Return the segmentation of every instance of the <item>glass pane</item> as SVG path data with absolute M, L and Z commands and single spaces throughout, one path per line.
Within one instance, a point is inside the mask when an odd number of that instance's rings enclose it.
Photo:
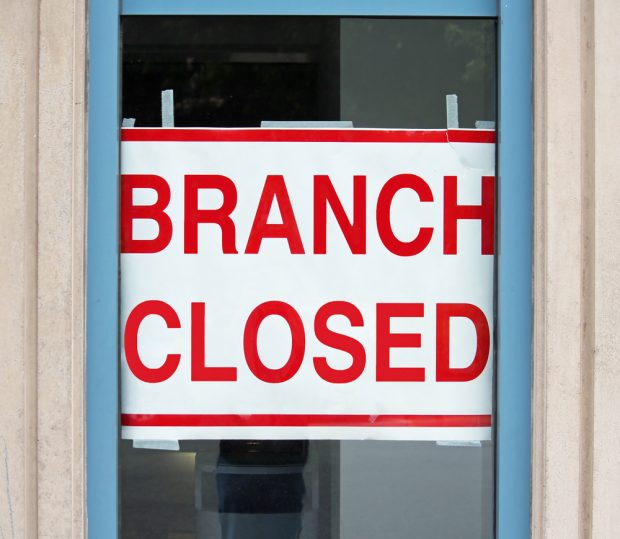
M 356 128 L 446 128 L 446 94 L 458 94 L 460 127 L 474 127 L 476 121 L 495 121 L 495 22 L 491 20 L 306 17 L 124 17 L 122 116 L 136 119 L 136 127 L 161 126 L 161 90 L 173 89 L 176 127 L 259 127 L 262 121 L 351 121 Z M 488 538 L 493 536 L 494 502 L 494 450 L 491 442 L 454 443 L 371 441 L 181 441 L 179 451 L 137 448 L 127 439 L 121 445 L 121 529 L 123 538 L 319 538 L 323 539 Z

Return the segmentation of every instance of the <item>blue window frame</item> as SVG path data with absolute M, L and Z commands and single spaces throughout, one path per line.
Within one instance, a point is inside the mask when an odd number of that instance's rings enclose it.
M 87 306 L 86 442 L 87 446 L 87 496 L 88 536 L 92 539 L 117 537 L 118 531 L 118 365 L 118 184 L 120 108 L 119 104 L 120 72 L 119 37 L 120 15 L 206 15 L 210 14 L 281 15 L 404 16 L 497 17 L 499 24 L 498 72 L 499 76 L 498 133 L 499 215 L 497 381 L 496 433 L 496 530 L 498 539 L 522 539 L 530 535 L 531 362 L 532 142 L 532 9 L 531 0 L 308 0 L 296 2 L 282 0 L 123 0 L 91 0 L 89 28 Z

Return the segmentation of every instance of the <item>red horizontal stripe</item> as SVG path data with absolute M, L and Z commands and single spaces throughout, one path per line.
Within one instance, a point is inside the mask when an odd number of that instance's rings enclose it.
M 246 415 L 224 414 L 121 414 L 121 422 L 123 426 L 140 427 L 337 427 L 490 427 L 492 423 L 491 415 L 380 415 L 376 416 L 366 415 L 298 414 L 258 414 Z
M 339 129 L 193 129 L 177 128 L 173 129 L 159 128 L 122 128 L 121 140 L 125 142 L 133 141 L 148 142 L 158 141 L 165 142 L 350 142 L 383 143 L 445 143 L 452 142 L 495 143 L 495 131 L 487 130 L 391 130 Z

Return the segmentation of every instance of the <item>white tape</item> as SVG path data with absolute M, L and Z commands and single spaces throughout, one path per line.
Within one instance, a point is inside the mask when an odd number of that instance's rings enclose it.
M 447 125 L 447 129 L 455 129 L 459 128 L 458 109 L 458 96 L 455 94 L 446 95 L 446 103 Z
M 133 447 L 139 449 L 155 449 L 173 451 L 178 451 L 180 447 L 178 440 L 133 440 Z
M 343 128 L 353 128 L 353 121 L 261 121 L 261 128 Z
M 467 441 L 436 441 L 436 446 L 457 447 L 481 447 L 482 445 L 480 441 Z
M 168 128 L 174 127 L 174 95 L 172 89 L 162 91 L 161 97 L 161 104 L 162 126 Z

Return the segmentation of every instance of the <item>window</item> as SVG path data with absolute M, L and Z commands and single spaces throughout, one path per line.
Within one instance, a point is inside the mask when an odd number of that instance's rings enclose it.
M 174 88 L 176 126 L 259 126 L 262 120 L 298 121 L 302 120 L 351 121 L 355 127 L 445 128 L 445 93 L 459 94 L 461 126 L 472 126 L 476 120 L 495 120 L 495 21 L 491 19 L 460 19 L 378 18 L 372 8 L 362 17 L 338 17 L 300 12 L 292 16 L 225 16 L 167 16 L 170 6 L 164 3 L 156 16 L 127 17 L 123 22 L 122 117 L 135 117 L 138 126 L 159 125 L 159 91 Z M 521 52 L 513 59 L 501 45 L 510 30 L 528 23 L 529 11 L 509 5 L 500 16 L 507 25 L 500 35 L 500 131 L 503 144 L 516 144 L 512 156 L 500 146 L 501 197 L 512 196 L 512 206 L 500 204 L 498 436 L 498 476 L 493 478 L 494 447 L 438 447 L 432 442 L 316 442 L 289 447 L 288 453 L 308 460 L 303 472 L 304 504 L 304 537 L 404 537 L 414 527 L 422 537 L 491 537 L 495 517 L 499 538 L 516 537 L 529 526 L 529 482 L 515 479 L 529 469 L 529 408 L 522 403 L 529 400 L 529 306 L 522 301 L 529 288 L 529 133 L 526 121 L 515 116 L 530 109 L 527 85 L 517 79 L 528 69 L 528 46 L 520 36 Z M 116 490 L 116 370 L 110 356 L 116 357 L 115 274 L 117 246 L 113 222 L 116 213 L 115 190 L 109 179 L 115 172 L 117 123 L 122 113 L 105 90 L 118 91 L 118 79 L 107 80 L 112 55 L 101 46 L 115 40 L 119 14 L 95 4 L 91 14 L 91 81 L 89 205 L 89 299 L 88 365 L 89 535 L 109 538 L 114 529 Z M 219 443 L 185 443 L 178 454 L 135 448 L 125 441 L 121 448 L 122 537 L 157 536 L 156 531 L 188 537 L 217 537 L 216 490 L 215 467 Z M 395 4 L 392 15 L 428 15 L 402 10 Z M 503 108 L 502 100 L 511 97 L 515 106 Z M 498 485 L 496 512 L 493 503 L 495 481 Z M 140 2 L 127 3 L 139 12 Z M 511 376 L 511 387 L 501 382 Z M 380 498 L 382 511 L 375 511 Z

